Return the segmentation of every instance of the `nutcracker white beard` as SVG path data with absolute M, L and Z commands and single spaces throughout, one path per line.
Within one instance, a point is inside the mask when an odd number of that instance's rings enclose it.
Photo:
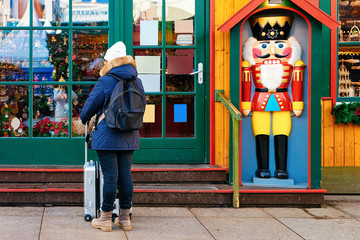
M 284 69 L 282 64 L 265 64 L 267 65 L 262 65 L 260 66 L 261 74 L 260 78 L 262 83 L 264 87 L 270 90 L 275 90 L 280 86 L 282 82 L 282 78 L 284 73 Z

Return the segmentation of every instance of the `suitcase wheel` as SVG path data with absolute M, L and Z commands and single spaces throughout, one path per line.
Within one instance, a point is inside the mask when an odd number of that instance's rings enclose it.
M 89 222 L 93 219 L 91 215 L 90 214 L 86 214 L 84 217 L 84 219 L 85 221 Z
M 116 217 L 118 217 L 118 215 L 114 213 L 112 215 L 112 222 L 114 222 Z

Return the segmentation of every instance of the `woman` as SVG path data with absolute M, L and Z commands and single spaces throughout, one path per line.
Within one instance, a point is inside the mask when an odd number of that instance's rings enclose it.
M 104 178 L 103 195 L 100 218 L 92 220 L 91 225 L 104 231 L 112 231 L 112 217 L 113 205 L 118 185 L 119 190 L 120 204 L 120 215 L 115 220 L 114 224 L 127 231 L 131 230 L 131 224 L 129 215 L 132 202 L 133 186 L 131 175 L 131 163 L 134 150 L 139 148 L 139 130 L 127 131 L 121 131 L 117 129 L 112 129 L 108 127 L 104 119 L 100 118 L 93 136 L 92 149 L 96 150 L 99 158 Z M 112 92 L 118 80 L 106 73 L 110 73 L 125 81 L 135 81 L 140 88 L 144 106 L 146 104 L 145 95 L 141 81 L 137 76 L 138 75 L 134 59 L 130 56 L 126 56 L 126 47 L 122 42 L 118 42 L 106 51 L 104 66 L 100 72 L 100 77 L 85 103 L 80 115 L 81 120 L 84 124 L 88 121 L 96 114 L 100 117 L 108 106 Z

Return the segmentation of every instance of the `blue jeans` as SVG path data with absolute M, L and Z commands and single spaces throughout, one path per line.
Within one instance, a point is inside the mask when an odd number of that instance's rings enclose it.
M 105 150 L 97 150 L 97 154 L 100 161 L 104 179 L 103 194 L 103 201 L 101 209 L 105 212 L 113 211 L 113 205 L 116 195 L 117 187 L 118 185 L 119 193 L 120 208 L 125 209 L 129 209 L 131 208 L 133 192 L 133 185 L 131 173 L 131 167 L 133 152 L 133 150 L 123 150 L 119 151 Z

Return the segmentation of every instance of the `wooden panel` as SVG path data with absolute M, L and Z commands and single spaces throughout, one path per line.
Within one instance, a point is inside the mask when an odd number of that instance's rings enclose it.
M 344 126 L 344 166 L 355 166 L 355 158 L 354 139 L 354 126 L 351 124 L 346 125 L 348 126 Z
M 322 138 L 323 136 L 322 143 L 322 159 L 323 157 L 322 165 L 325 166 L 334 166 L 334 121 L 333 117 L 330 113 L 332 108 L 332 101 L 330 100 L 325 100 L 323 101 L 322 102 L 322 120 L 323 118 L 322 125 Z
M 344 166 L 344 126 L 340 124 L 334 126 L 334 145 L 335 146 L 334 153 L 334 166 Z
M 323 100 L 322 103 L 322 166 L 325 167 L 335 166 L 339 167 L 346 166 L 360 166 L 360 126 L 351 124 L 345 125 L 340 124 L 336 125 L 334 118 L 331 114 L 332 104 L 332 100 Z
M 354 127 L 354 158 L 354 162 L 355 166 L 360 166 L 360 128 L 359 126 L 355 126 L 357 127 Z
M 225 34 L 219 31 L 215 31 L 215 89 L 223 89 L 225 96 L 229 97 L 230 87 L 230 32 L 226 33 Z M 215 164 L 225 166 L 229 166 L 229 156 L 230 132 L 230 117 L 228 112 L 221 103 L 215 103 Z M 215 30 L 224 22 L 243 7 L 250 0 L 242 0 L 238 1 L 234 0 L 224 0 L 226 1 L 216 0 L 215 3 Z

